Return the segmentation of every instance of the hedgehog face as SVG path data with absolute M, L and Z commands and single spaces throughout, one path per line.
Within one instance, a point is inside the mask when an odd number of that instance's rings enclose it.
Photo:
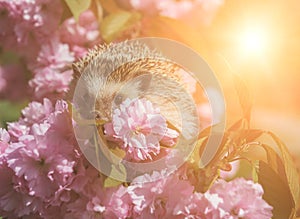
M 104 122 L 107 122 L 111 120 L 111 116 L 114 109 L 118 105 L 125 100 L 125 94 L 121 94 L 120 89 L 123 86 L 119 83 L 107 83 L 102 87 L 100 87 L 95 98 L 94 115 L 95 119 L 100 120 Z
M 111 120 L 112 111 L 119 107 L 120 104 L 128 98 L 130 99 L 137 98 L 143 98 L 144 94 L 150 85 L 151 79 L 151 75 L 147 74 L 136 77 L 130 80 L 126 80 L 121 82 L 111 81 L 107 82 L 101 87 L 99 89 L 95 98 L 95 105 L 94 114 L 95 118 L 104 122 L 112 121 Z

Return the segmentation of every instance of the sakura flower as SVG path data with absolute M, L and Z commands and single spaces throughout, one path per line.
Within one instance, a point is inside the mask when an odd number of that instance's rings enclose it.
M 74 18 L 70 18 L 64 21 L 60 29 L 60 37 L 62 42 L 68 44 L 73 52 L 74 52 L 76 57 L 82 57 L 87 51 L 87 49 L 92 47 L 100 42 L 99 24 L 96 17 L 92 11 L 88 10 L 80 15 L 77 22 Z
M 67 211 L 63 214 L 64 218 L 72 218 L 77 219 L 83 218 L 83 215 L 86 210 L 86 207 L 89 200 L 90 195 L 87 195 L 85 190 L 88 188 L 90 189 L 95 185 L 90 183 L 96 178 L 98 178 L 97 170 L 91 166 L 87 165 L 84 161 L 83 157 L 80 158 L 73 168 L 76 174 L 71 182 L 56 192 L 56 196 L 52 203 L 60 208 L 62 202 L 58 200 L 66 197 L 68 198 L 64 201 L 65 205 L 64 206 Z M 102 183 L 98 180 L 98 188 L 102 189 Z M 94 197 L 96 192 L 92 191 Z
M 213 115 L 210 103 L 208 102 L 206 103 L 204 103 L 197 105 L 197 111 L 198 113 L 201 126 L 202 129 L 206 128 L 211 125 L 212 125 L 213 121 Z
M 54 109 L 51 102 L 47 99 L 45 99 L 44 98 L 43 103 L 37 102 L 36 101 L 29 103 L 28 107 L 25 107 L 22 111 L 22 115 L 24 118 L 23 122 L 24 121 L 27 124 L 32 124 L 37 123 L 44 120 L 45 119 L 52 113 Z
M 0 4 L 0 43 L 5 49 L 9 49 L 16 48 L 16 41 L 17 41 L 15 33 L 13 28 L 15 24 L 19 18 L 21 13 L 17 8 L 15 4 L 11 1 L 1 1 Z
M 12 64 L 8 65 L 0 66 L 0 98 L 3 98 L 8 99 L 14 101 L 18 101 L 24 99 L 26 96 L 28 87 L 27 86 L 26 73 L 23 66 L 16 64 Z
M 99 219 L 101 217 L 101 213 L 102 215 L 106 209 L 105 206 L 104 207 L 101 203 L 101 200 L 97 197 L 93 197 L 91 201 L 87 204 L 87 209 L 88 211 L 92 211 L 99 215 Z
M 219 194 L 211 194 L 207 192 L 203 194 L 201 193 L 195 193 L 185 199 L 181 200 L 177 205 L 174 210 L 174 214 L 180 216 L 184 216 L 184 218 L 194 218 L 217 219 L 221 218 L 222 215 L 220 210 L 217 206 L 224 201 L 217 195 Z
M 10 137 L 8 132 L 4 129 L 0 128 L 0 157 L 1 155 L 5 150 L 8 146 L 9 140 L 10 142 Z
M 164 134 L 164 135 L 161 140 L 160 143 L 164 145 L 171 146 L 172 146 L 176 144 L 176 141 L 178 137 L 178 132 L 175 130 L 168 128 L 167 127 L 167 131 Z
M 0 213 L 3 217 L 12 218 L 17 218 L 28 214 L 38 208 L 38 203 L 34 201 L 34 197 L 32 197 L 28 194 L 28 190 L 25 184 L 24 179 L 17 177 L 11 169 L 7 167 L 6 163 L 0 164 Z
M 23 121 L 21 121 L 16 122 L 8 123 L 8 134 L 9 132 L 11 139 L 9 139 L 13 142 L 17 142 L 20 137 L 28 134 L 30 130 L 30 129 Z
M 238 171 L 240 167 L 240 162 L 241 161 L 237 160 L 232 162 L 228 165 L 230 165 L 230 169 L 228 171 L 222 170 L 220 170 L 220 177 L 223 179 L 227 180 L 231 179 L 235 176 Z
M 128 218 L 132 216 L 132 212 L 133 204 L 130 196 L 127 190 L 127 189 L 128 188 L 121 185 L 118 187 L 114 188 L 110 188 L 111 191 L 108 191 L 111 193 L 106 193 L 107 205 L 106 204 L 107 210 L 107 214 L 105 214 L 111 218 L 115 217 L 120 219 L 124 219 Z
M 73 201 L 72 194 L 77 193 L 71 189 L 73 185 L 77 185 L 74 181 L 78 177 L 74 170 L 80 167 L 82 157 L 78 156 L 75 137 L 74 137 L 70 115 L 67 110 L 67 104 L 63 101 L 57 101 L 54 107 L 48 99 L 44 99 L 44 103 L 33 102 L 26 108 L 22 111 L 23 117 L 18 121 L 14 123 L 10 123 L 8 133 L 1 130 L 1 138 L 6 147 L 0 158 L 0 168 L 1 176 L 11 173 L 12 177 L 2 178 L 0 184 L 8 193 L 0 191 L 0 203 L 1 215 L 13 218 L 24 217 L 44 217 L 52 215 L 62 215 L 54 213 L 55 206 L 61 206 L 62 213 L 66 202 Z M 10 142 L 8 136 L 12 139 Z M 15 184 L 11 184 L 12 180 Z M 14 196 L 10 198 L 10 194 Z M 15 198 L 19 201 L 15 202 Z M 9 189 L 7 185 L 11 186 Z
M 22 19 L 20 23 L 16 25 L 16 32 L 19 42 L 26 40 L 28 34 L 32 31 L 36 31 L 30 33 L 36 34 L 35 36 L 36 40 L 40 41 L 39 37 L 44 37 L 45 35 L 49 35 L 53 33 L 53 31 L 57 28 L 62 12 L 61 4 L 58 0 L 53 1 L 47 0 L 36 0 L 32 1 L 15 1 L 16 6 L 22 10 Z M 47 28 L 43 27 L 44 24 Z M 28 33 L 24 32 L 28 30 Z
M 128 156 L 129 156 L 135 160 L 141 160 L 152 159 L 152 155 L 157 155 L 160 151 L 160 141 L 163 141 L 166 145 L 171 146 L 176 142 L 175 139 L 179 136 L 175 130 L 168 130 L 165 118 L 160 113 L 159 108 L 154 108 L 151 102 L 145 99 L 126 99 L 120 106 L 120 108 L 114 110 L 113 115 L 112 122 L 105 125 L 105 132 L 109 137 L 113 137 L 117 141 L 121 140 L 122 142 L 121 147 L 126 150 Z
M 56 37 L 52 37 L 48 42 L 43 45 L 42 46 L 37 58 L 38 67 L 49 67 L 55 69 L 59 69 L 64 68 L 66 64 L 72 63 L 74 60 L 74 58 L 72 54 L 69 50 L 69 46 L 66 44 L 60 43 L 58 38 Z
M 74 56 L 69 50 L 69 46 L 66 44 L 62 44 L 56 36 L 54 36 L 42 46 L 37 58 L 37 60 L 33 60 L 29 63 L 29 67 L 34 74 L 34 78 L 30 80 L 29 85 L 34 88 L 34 93 L 37 99 L 41 99 L 43 97 L 59 96 L 58 94 L 64 93 L 68 90 L 70 81 L 72 80 L 72 76 L 73 72 L 69 67 L 74 60 Z
M 188 21 L 194 21 L 196 20 L 208 25 L 211 21 L 218 8 L 223 4 L 223 0 L 194 0 L 196 1 L 188 0 L 183 0 L 179 1 L 173 0 L 167 0 L 163 1 L 155 0 L 148 0 L 144 1 L 140 0 L 117 0 L 118 3 L 125 7 L 130 7 L 130 6 L 134 9 L 138 10 L 150 15 L 160 14 L 161 15 L 177 19 L 182 19 Z
M 1 30 L 0 39 L 6 49 L 17 51 L 26 57 L 33 58 L 36 54 L 40 47 L 53 33 L 58 26 L 62 13 L 62 6 L 60 0 L 43 0 L 21 1 L 2 0 L 0 4 L 0 11 L 3 11 L 2 15 L 4 18 L 4 22 L 0 22 Z M 25 48 L 31 48 L 29 50 Z
M 191 94 L 195 93 L 196 91 L 196 86 L 197 82 L 195 78 L 189 73 L 183 69 L 181 69 L 177 72 L 181 75 L 183 81 L 185 84 L 187 91 Z
M 42 69 L 35 75 L 33 79 L 29 81 L 29 85 L 34 88 L 34 92 L 36 99 L 40 99 L 47 96 L 47 97 L 51 98 L 52 97 L 56 97 L 56 98 L 60 96 L 59 94 L 61 94 L 68 91 L 69 87 L 69 83 L 71 82 L 73 73 L 72 70 L 69 70 L 62 72 L 57 71 L 51 68 L 45 68 L 43 69 Z
M 263 192 L 263 188 L 258 184 L 250 180 L 246 180 L 242 178 L 238 178 L 228 182 L 221 180 L 218 181 L 211 187 L 210 192 L 219 195 L 223 200 L 223 202 L 219 204 L 219 208 L 225 211 L 225 215 L 224 218 L 233 219 L 244 218 L 251 219 L 253 218 L 268 219 L 272 217 L 272 207 L 262 198 Z
M 136 216 L 135 218 L 174 218 L 174 214 L 173 211 L 179 200 L 184 199 L 191 196 L 193 192 L 193 187 L 188 181 L 180 180 L 178 176 L 174 174 L 167 176 L 164 175 L 163 172 L 159 173 L 155 172 L 151 175 L 144 175 L 133 181 L 132 185 L 128 187 L 128 192 L 131 196 L 134 207 L 133 209 Z
M 44 198 L 49 198 L 59 187 L 59 186 L 64 184 L 68 178 L 72 177 L 74 161 L 70 160 L 70 155 L 66 154 L 67 150 L 59 148 L 59 144 L 56 144 L 57 140 L 52 139 L 52 133 L 53 131 L 50 124 L 34 124 L 32 128 L 32 135 L 24 136 L 20 138 L 19 137 L 20 143 L 11 144 L 9 150 L 7 153 L 8 166 L 13 169 L 17 176 L 22 177 L 28 182 L 29 194 Z M 64 147 L 68 147 L 65 141 Z

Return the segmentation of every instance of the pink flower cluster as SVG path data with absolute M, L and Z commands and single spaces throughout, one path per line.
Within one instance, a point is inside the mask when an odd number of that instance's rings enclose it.
M 47 206 L 51 203 L 61 204 L 62 194 L 65 186 L 71 183 L 75 177 L 74 170 L 76 166 L 76 151 L 74 148 L 75 140 L 72 133 L 72 124 L 67 109 L 66 103 L 62 101 L 58 101 L 54 107 L 48 99 L 44 99 L 43 103 L 35 102 L 30 103 L 22 112 L 22 117 L 19 121 L 8 124 L 8 131 L 2 130 L 1 160 L 0 173 L 1 178 L 0 185 L 1 190 L 0 194 L 0 215 L 11 218 L 21 217 L 27 215 L 31 216 L 44 214 L 47 210 Z
M 37 101 L 30 102 L 28 106 L 22 110 L 20 120 L 8 124 L 7 130 L 0 128 L 0 217 L 7 218 L 123 218 L 211 218 L 217 219 L 254 218 L 271 218 L 273 209 L 262 199 L 263 189 L 259 184 L 243 179 L 236 179 L 229 182 L 219 180 L 205 193 L 195 192 L 198 184 L 195 176 L 192 181 L 188 176 L 188 164 L 170 175 L 163 171 L 139 176 L 126 186 L 122 184 L 107 189 L 104 185 L 107 178 L 89 163 L 80 150 L 73 129 L 75 123 L 72 119 L 66 102 L 59 99 L 69 88 L 69 84 L 73 76 L 70 66 L 75 59 L 83 56 L 90 47 L 101 42 L 98 21 L 92 11 L 88 10 L 80 15 L 78 22 L 72 17 L 61 22 L 63 11 L 62 2 L 58 0 L 0 0 L 0 49 L 18 54 L 18 64 L 0 66 L 0 97 L 16 100 L 27 94 L 27 81 L 24 71 L 33 73 L 28 84 L 32 88 L 34 97 Z M 114 111 L 112 121 L 105 125 L 105 133 L 109 141 L 117 143 L 126 153 L 125 159 L 141 162 L 154 160 L 163 152 L 170 152 L 170 163 L 177 152 L 170 147 L 175 146 L 179 133 L 167 127 L 167 122 L 158 109 L 145 99 L 128 99 Z M 212 12 L 222 1 L 193 1 L 157 1 L 127 1 L 134 9 L 176 18 L 184 18 L 199 9 Z M 149 11 L 145 9 L 151 6 Z
M 45 97 L 52 98 L 60 98 L 68 90 L 68 86 L 72 78 L 71 63 L 77 58 L 82 56 L 86 53 L 87 49 L 100 42 L 99 26 L 97 19 L 91 11 L 87 11 L 81 14 L 78 24 L 74 18 L 67 19 L 60 25 L 63 9 L 62 5 L 60 0 L 42 0 L 20 1 L 0 0 L 0 47 L 3 47 L 5 51 L 14 51 L 25 60 L 28 69 L 33 73 L 33 77 L 28 84 L 33 88 L 33 94 L 35 98 L 41 100 Z M 24 75 L 24 70 L 18 74 Z
M 29 58 L 34 58 L 40 47 L 57 28 L 63 11 L 62 8 L 61 1 L 57 0 L 37 0 L 23 1 L 19 0 L 15 1 L 5 0 L 0 0 L 0 7 L 1 15 L 0 24 L 0 38 L 1 46 L 7 49 L 16 51 L 20 54 L 24 55 Z M 28 51 L 29 47 L 31 51 Z
M 22 116 L 19 121 L 8 124 L 8 130 L 0 129 L 0 215 L 9 218 L 138 218 L 241 218 L 271 218 L 273 209 L 262 199 L 263 191 L 261 185 L 242 179 L 236 179 L 230 182 L 219 180 L 205 194 L 194 192 L 194 186 L 187 176 L 188 168 L 182 168 L 171 175 L 167 175 L 163 170 L 150 175 L 146 174 L 135 178 L 131 184 L 126 187 L 122 185 L 110 188 L 104 188 L 104 181 L 105 177 L 87 162 L 79 150 L 74 134 L 72 121 L 66 102 L 58 100 L 54 106 L 48 99 L 44 99 L 43 103 L 33 102 L 22 111 Z M 147 103 L 147 101 L 130 103 Z
M 178 175 L 174 174 L 170 176 L 164 176 L 163 173 L 155 173 L 151 176 L 147 175 L 137 178 L 128 189 L 132 199 L 133 205 L 133 215 L 137 218 L 189 218 L 222 219 L 255 218 L 268 219 L 272 217 L 272 207 L 267 204 L 262 198 L 263 191 L 261 186 L 243 178 L 239 178 L 229 182 L 222 180 L 217 181 L 206 193 L 193 192 L 194 188 L 189 181 L 181 180 Z M 151 180 L 159 178 L 159 180 L 153 181 Z
M 179 135 L 178 132 L 167 127 L 166 119 L 161 115 L 159 109 L 154 107 L 151 102 L 145 99 L 137 99 L 126 99 L 120 106 L 120 108 L 115 109 L 113 115 L 112 122 L 105 124 L 105 132 L 109 139 L 113 141 L 118 142 L 121 148 L 126 150 L 126 159 L 136 161 L 149 159 L 151 160 L 160 153 L 161 148 L 159 144 L 163 144 L 167 146 L 174 146 Z
M 23 73 L 23 67 L 22 65 L 14 64 L 5 64 L 7 65 L 0 66 L 0 98 L 5 98 L 12 101 L 17 101 L 22 100 L 24 96 L 27 92 L 28 86 L 27 88 L 26 74 Z
M 204 24 L 208 24 L 211 23 L 213 17 L 218 8 L 223 4 L 224 0 L 183 0 L 179 1 L 173 0 L 167 0 L 163 1 L 157 0 L 117 0 L 121 6 L 129 6 L 144 13 L 152 15 L 155 14 L 159 14 L 163 16 L 170 17 L 176 19 L 180 19 L 188 21 L 191 23 L 196 20 Z

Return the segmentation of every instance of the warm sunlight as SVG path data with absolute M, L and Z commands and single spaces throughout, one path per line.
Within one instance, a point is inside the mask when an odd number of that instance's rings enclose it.
M 240 38 L 240 48 L 243 55 L 250 56 L 260 56 L 264 54 L 265 54 L 268 44 L 268 38 L 266 30 L 262 28 L 255 27 L 253 28 L 248 28 L 241 33 Z

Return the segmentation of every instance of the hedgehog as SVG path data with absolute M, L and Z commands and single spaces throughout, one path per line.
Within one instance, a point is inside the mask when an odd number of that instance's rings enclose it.
M 73 64 L 74 78 L 73 85 L 73 89 L 78 86 L 77 81 L 80 80 L 84 89 L 80 90 L 81 101 L 79 101 L 79 109 L 85 112 L 89 112 L 88 115 L 101 122 L 107 122 L 111 121 L 113 110 L 119 106 L 126 98 L 145 98 L 151 101 L 153 105 L 159 108 L 161 113 L 166 119 L 171 124 L 184 135 L 184 138 L 189 139 L 196 138 L 199 130 L 198 118 L 196 108 L 192 97 L 187 91 L 180 74 L 178 73 L 183 67 L 168 59 L 159 52 L 150 48 L 143 43 L 136 41 L 125 41 L 118 43 L 113 43 L 97 46 L 88 52 L 86 56 Z

